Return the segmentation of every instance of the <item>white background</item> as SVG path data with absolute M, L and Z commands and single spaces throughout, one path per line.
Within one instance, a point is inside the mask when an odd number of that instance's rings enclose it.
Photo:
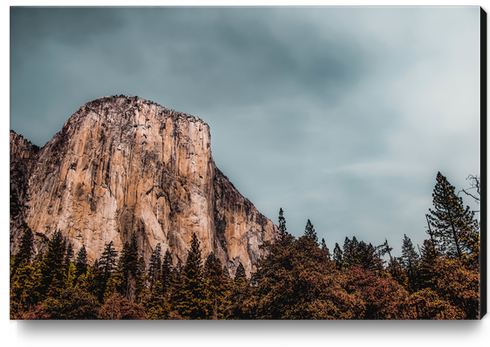
M 298 322 L 278 321 L 258 322 L 254 321 L 192 322 L 151 321 L 135 322 L 103 321 L 21 322 L 9 321 L 8 260 L 9 256 L 8 239 L 8 152 L 7 135 L 9 127 L 9 108 L 4 107 L 0 127 L 2 131 L 1 144 L 1 185 L 2 209 L 1 218 L 3 230 L 2 244 L 1 275 L 2 282 L 1 291 L 1 344 L 5 346 L 119 346 L 160 346 L 164 345 L 185 346 L 305 346 L 309 345 L 322 346 L 354 346 L 358 345 L 377 346 L 452 346 L 487 345 L 490 340 L 490 319 L 488 315 L 481 321 L 445 321 L 439 322 L 411 321 L 346 321 L 302 321 Z M 435 1 L 308 1 L 298 2 L 270 1 L 199 1 L 171 2 L 145 1 L 137 3 L 114 1 L 98 1 L 76 2 L 77 5 L 213 5 L 359 5 L 478 5 L 490 12 L 490 0 L 477 2 Z M 9 90 L 9 8 L 4 2 L 1 9 L 2 67 L 3 105 L 8 105 Z M 51 5 L 58 6 L 75 4 L 66 2 L 17 1 L 7 4 L 12 5 L 40 6 Z

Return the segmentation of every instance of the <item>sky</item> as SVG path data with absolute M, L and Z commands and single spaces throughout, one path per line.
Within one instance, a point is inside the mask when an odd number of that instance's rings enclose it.
M 12 7 L 10 13 L 10 128 L 42 147 L 84 103 L 106 95 L 133 94 L 172 109 L 197 116 L 209 124 L 211 131 L 211 149 L 216 164 L 244 196 L 252 201 L 257 209 L 277 224 L 278 208 L 283 208 L 288 231 L 297 237 L 303 234 L 307 219 L 311 219 L 320 239 L 324 238 L 331 251 L 347 237 L 381 245 L 386 238 L 399 256 L 404 233 L 420 246 L 427 235 L 425 215 L 432 206 L 432 192 L 438 170 L 459 190 L 470 186 L 467 175 L 480 175 L 480 7 L 369 7 L 177 8 L 30 8 Z M 466 205 L 479 209 L 469 198 L 463 196 Z

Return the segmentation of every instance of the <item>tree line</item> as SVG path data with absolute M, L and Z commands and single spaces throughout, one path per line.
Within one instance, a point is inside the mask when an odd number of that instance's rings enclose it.
M 275 242 L 266 242 L 261 246 L 266 255 L 256 262 L 253 273 L 248 277 L 241 263 L 232 277 L 213 252 L 203 261 L 198 237 L 193 233 L 185 264 L 173 264 L 169 250 L 163 254 L 159 243 L 155 248 L 147 265 L 143 260 L 134 235 L 118 254 L 111 241 L 92 265 L 88 265 L 87 252 L 83 245 L 75 256 L 72 244 L 57 230 L 48 241 L 46 253 L 34 254 L 32 231 L 25 225 L 19 251 L 10 258 L 10 315 L 12 319 L 479 319 L 479 223 L 457 195 L 454 188 L 442 174 L 438 173 L 433 193 L 433 207 L 426 216 L 428 224 L 427 237 L 422 246 L 416 249 L 409 237 L 404 236 L 400 257 L 393 256 L 387 240 L 379 246 L 346 237 L 342 246 L 337 243 L 331 253 L 324 239 L 319 240 L 313 225 L 308 219 L 303 236 L 297 238 L 287 232 L 284 210 L 280 209 L 278 222 L 279 236 Z

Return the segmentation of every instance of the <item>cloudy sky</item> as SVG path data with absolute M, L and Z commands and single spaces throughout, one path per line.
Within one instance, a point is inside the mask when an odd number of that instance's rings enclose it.
M 133 94 L 169 108 L 199 116 L 211 126 L 213 156 L 217 165 L 257 208 L 276 223 L 279 207 L 284 209 L 289 233 L 301 236 L 309 218 L 331 250 L 348 235 L 379 245 L 386 237 L 399 255 L 403 233 L 420 245 L 425 237 L 425 215 L 432 204 L 431 196 L 437 172 L 441 171 L 458 190 L 469 186 L 468 174 L 480 174 L 479 7 L 433 7 L 187 8 L 13 8 L 10 13 L 10 128 L 42 147 L 81 105 L 98 97 L 119 94 Z

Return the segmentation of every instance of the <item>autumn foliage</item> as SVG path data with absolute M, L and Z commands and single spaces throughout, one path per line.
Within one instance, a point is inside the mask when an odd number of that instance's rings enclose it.
M 246 273 L 242 264 L 238 264 L 232 275 L 228 270 L 212 252 L 204 259 L 197 236 L 193 234 L 185 263 L 175 260 L 167 249 L 162 259 L 161 244 L 156 246 L 147 265 L 143 260 L 135 238 L 125 245 L 120 255 L 109 242 L 104 251 L 93 265 L 88 264 L 85 247 L 80 248 L 75 258 L 70 244 L 61 231 L 55 231 L 48 242 L 46 254 L 34 253 L 32 231 L 25 225 L 19 251 L 10 258 L 10 315 L 12 319 L 300 319 L 354 319 L 358 320 L 403 319 L 476 319 L 480 318 L 479 225 L 472 212 L 462 207 L 462 200 L 454 194 L 453 188 L 439 172 L 433 197 L 435 208 L 428 217 L 428 237 L 418 252 L 405 234 L 400 258 L 395 256 L 386 239 L 379 247 L 347 236 L 343 245 L 336 244 L 332 255 L 323 239 L 320 243 L 312 223 L 308 219 L 303 237 L 296 238 L 287 232 L 284 211 L 279 210 L 279 239 L 261 245 L 267 255 L 257 261 L 251 274 Z

